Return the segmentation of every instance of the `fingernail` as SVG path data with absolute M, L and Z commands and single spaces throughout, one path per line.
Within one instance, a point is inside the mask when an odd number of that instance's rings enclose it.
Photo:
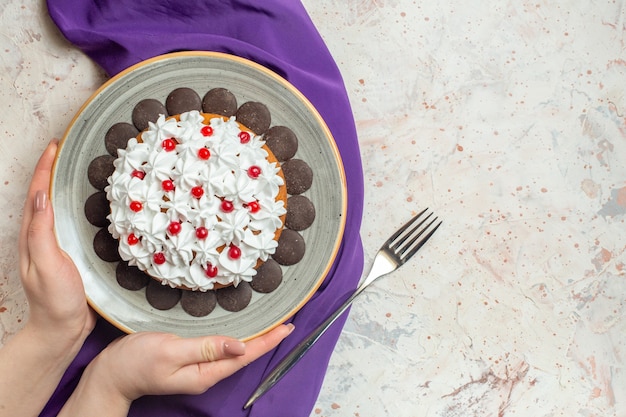
M 223 350 L 225 354 L 233 356 L 240 356 L 245 354 L 245 345 L 243 342 L 234 340 L 235 341 L 230 341 L 224 342 L 223 346 Z
M 292 333 L 295 328 L 295 325 L 291 323 L 289 323 L 285 326 L 287 326 L 289 330 L 289 333 L 288 334 Z
M 36 211 L 40 212 L 45 210 L 47 206 L 48 200 L 47 193 L 41 190 L 36 192 L 34 202 L 34 207 Z

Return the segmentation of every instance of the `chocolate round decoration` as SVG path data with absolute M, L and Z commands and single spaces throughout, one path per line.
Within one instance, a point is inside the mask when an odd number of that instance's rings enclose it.
M 216 291 L 217 299 L 218 304 L 224 309 L 231 312 L 237 312 L 242 310 L 250 303 L 252 296 L 252 290 L 250 284 L 242 280 L 236 287 L 234 285 L 220 289 Z
M 107 262 L 115 262 L 121 260 L 120 256 L 118 252 L 118 241 L 112 237 L 107 228 L 103 228 L 98 231 L 94 237 L 93 244 L 94 250 L 98 257 Z
M 202 111 L 202 100 L 195 90 L 186 87 L 182 87 L 174 90 L 170 93 L 166 99 L 165 106 L 168 114 L 173 115 L 179 114 L 194 110 L 198 111 Z
M 293 265 L 299 262 L 305 254 L 306 246 L 304 238 L 296 231 L 286 228 L 281 233 L 276 250 L 272 257 L 278 263 L 285 266 Z
M 313 179 L 313 172 L 310 166 L 305 161 L 298 159 L 292 159 L 285 162 L 281 165 L 285 178 L 286 183 L 287 193 L 291 195 L 296 195 L 301 194 L 306 191 L 311 187 Z
M 204 292 L 200 291 L 183 291 L 180 302 L 182 309 L 190 315 L 196 317 L 203 317 L 211 313 L 217 305 L 217 300 L 215 291 L 208 291 Z
M 104 191 L 98 191 L 87 198 L 84 207 L 84 212 L 86 217 L 90 224 L 99 227 L 104 227 L 108 225 L 110 221 L 106 218 L 110 211 L 110 207 L 109 202 Z
M 266 105 L 258 102 L 246 102 L 240 106 L 235 115 L 236 116 L 236 120 L 258 135 L 264 134 L 270 126 L 271 122 L 271 115 Z
M 108 184 L 107 179 L 115 170 L 113 163 L 116 158 L 110 155 L 101 155 L 92 160 L 89 165 L 87 171 L 88 180 L 93 187 L 99 190 L 103 190 Z
M 107 152 L 111 155 L 116 157 L 118 149 L 125 149 L 129 139 L 137 136 L 139 132 L 137 128 L 131 124 L 123 122 L 114 124 L 105 135 L 105 145 Z
M 182 290 L 171 287 L 167 285 L 163 285 L 159 282 L 151 278 L 146 288 L 146 298 L 149 304 L 153 307 L 160 310 L 168 310 L 174 307 L 178 303 L 181 298 L 181 294 Z
M 265 134 L 264 139 L 267 145 L 278 160 L 280 162 L 286 161 L 292 158 L 296 154 L 298 147 L 298 140 L 294 132 L 286 126 L 272 126 Z
M 147 286 L 150 280 L 149 276 L 135 266 L 130 266 L 125 260 L 118 263 L 116 270 L 116 280 L 121 287 L 131 291 L 137 291 Z
M 310 227 L 314 220 L 316 215 L 315 207 L 309 198 L 302 195 L 293 195 L 288 198 L 287 203 L 287 211 L 285 221 L 285 226 L 290 229 L 297 231 L 301 231 Z
M 202 108 L 205 113 L 212 113 L 229 117 L 234 115 L 237 110 L 237 101 L 235 96 L 228 90 L 224 88 L 214 88 L 207 92 L 203 98 L 202 103 Z
M 143 99 L 134 108 L 132 112 L 132 122 L 139 131 L 143 131 L 149 127 L 149 122 L 156 122 L 160 115 L 168 116 L 167 110 L 162 103 L 155 99 Z
M 270 258 L 259 267 L 256 274 L 253 278 L 250 284 L 253 290 L 260 293 L 269 293 L 275 290 L 282 283 L 282 268 L 276 261 Z

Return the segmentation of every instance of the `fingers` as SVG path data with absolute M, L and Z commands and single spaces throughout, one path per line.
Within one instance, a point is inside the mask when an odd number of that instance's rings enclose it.
M 288 324 L 279 326 L 265 334 L 249 341 L 245 345 L 245 353 L 227 360 L 223 360 L 210 363 L 200 363 L 198 368 L 202 377 L 217 377 L 221 379 L 231 375 L 275 348 L 278 344 L 292 332 L 294 328 L 293 324 Z
M 52 230 L 52 218 L 47 193 L 50 184 L 51 172 L 57 149 L 57 141 L 51 141 L 41 156 L 36 166 L 30 185 L 24 209 L 19 242 L 20 265 L 23 273 L 26 270 L 30 262 L 29 249 L 29 240 L 28 236 L 31 230 L 31 223 L 35 216 L 41 217 L 35 226 L 35 230 L 39 230 L 40 228 Z M 49 235 L 44 235 L 44 238 L 49 238 Z
M 100 355 L 95 369 L 101 369 L 104 375 L 109 374 L 108 379 L 113 380 L 125 397 L 132 400 L 146 394 L 200 394 L 223 379 L 230 376 L 248 364 L 277 346 L 293 330 L 293 325 L 280 325 L 269 332 L 244 344 L 236 339 L 223 336 L 212 336 L 189 338 L 183 338 L 172 334 L 141 332 L 125 336 L 111 343 Z
M 246 343 L 244 343 L 236 339 L 222 336 L 213 336 L 182 339 L 177 339 L 176 343 L 177 345 L 176 349 L 186 364 L 209 363 L 215 362 L 225 359 L 242 357 L 240 362 L 246 364 L 268 352 L 278 345 L 293 329 L 293 324 L 279 326 L 271 331 Z
M 195 343 L 195 353 L 186 352 L 195 356 L 185 357 L 185 363 L 176 374 L 176 382 L 171 381 L 178 386 L 179 392 L 194 393 L 202 392 L 223 379 L 228 377 L 276 347 L 282 340 L 290 334 L 293 329 L 293 324 L 279 326 L 267 333 L 248 342 L 243 346 L 235 343 L 235 339 L 220 337 L 207 337 L 204 341 L 199 338 L 193 339 L 188 339 L 190 348 Z M 220 358 L 215 360 L 198 360 L 198 358 Z M 228 351 L 235 348 L 235 351 Z
M 249 363 L 273 349 L 294 330 L 294 325 L 290 323 L 288 324 L 279 326 L 271 331 L 246 343 L 246 359 L 252 359 L 247 362 Z
M 56 269 L 55 261 L 59 260 L 58 254 L 60 253 L 54 230 L 54 223 L 52 209 L 49 204 L 47 192 L 41 190 L 36 192 L 33 202 L 34 208 L 31 219 L 27 232 L 27 244 L 29 256 L 32 264 L 37 265 L 45 261 L 45 268 Z

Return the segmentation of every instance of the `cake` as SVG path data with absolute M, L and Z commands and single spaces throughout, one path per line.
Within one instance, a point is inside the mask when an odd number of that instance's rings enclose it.
M 87 178 L 96 191 L 86 199 L 84 209 L 86 220 L 97 228 L 93 240 L 93 250 L 102 261 L 117 264 L 115 275 L 117 283 L 122 289 L 135 292 L 143 291 L 150 307 L 160 310 L 170 310 L 178 305 L 189 315 L 196 317 L 208 315 L 218 306 L 227 311 L 236 312 L 245 309 L 251 301 L 254 293 L 262 295 L 272 292 L 281 285 L 284 269 L 301 261 L 305 257 L 306 247 L 303 231 L 311 226 L 315 218 L 315 207 L 305 194 L 312 183 L 313 172 L 306 162 L 298 158 L 298 138 L 289 127 L 277 125 L 272 127 L 270 110 L 262 103 L 249 101 L 239 106 L 236 98 L 228 89 L 217 87 L 208 91 L 202 98 L 192 88 L 183 87 L 173 90 L 162 104 L 158 99 L 146 98 L 136 103 L 130 115 L 131 123 L 121 121 L 112 125 L 104 134 L 104 143 L 107 153 L 94 158 L 88 166 Z M 199 159 L 207 163 L 212 158 L 224 158 L 229 161 L 239 160 L 240 184 L 236 181 L 231 166 L 229 185 L 254 184 L 251 191 L 244 187 L 245 198 L 233 199 L 233 211 L 222 216 L 242 219 L 251 227 L 234 232 L 227 221 L 218 227 L 222 220 L 218 215 L 223 199 L 229 201 L 226 195 L 213 191 L 220 186 L 204 184 L 201 200 L 211 196 L 217 199 L 206 207 L 189 194 L 194 187 L 187 174 L 182 181 L 187 183 L 187 202 L 192 201 L 192 211 L 212 213 L 207 221 L 200 213 L 180 213 L 180 200 L 174 196 L 175 192 L 163 190 L 155 196 L 148 192 L 152 188 L 163 188 L 163 181 L 171 180 L 175 190 L 183 190 L 172 176 L 180 177 L 181 168 L 195 165 L 191 161 Z M 152 158 L 176 159 L 169 177 L 166 170 L 157 169 L 158 174 L 147 173 L 155 165 L 149 161 L 146 165 L 128 155 L 135 147 L 145 154 L 148 147 L 156 152 Z M 175 143 L 174 154 L 185 148 L 189 158 L 172 157 L 162 146 L 164 140 L 179 136 L 191 135 L 212 145 L 187 146 L 187 137 L 180 138 L 181 144 Z M 234 272 L 227 264 L 220 264 L 220 257 L 227 257 L 232 242 L 236 246 L 251 245 L 254 249 L 242 251 Z M 182 236 L 191 236 L 193 241 L 200 226 L 209 231 L 200 249 L 197 241 L 186 246 L 175 245 Z M 273 190 L 264 200 L 257 200 L 259 211 L 248 200 L 263 181 Z M 158 232 L 133 231 L 130 217 L 144 214 L 143 223 L 156 227 Z M 220 149 L 212 147 L 218 135 L 228 136 L 231 144 L 222 156 Z M 237 156 L 236 150 L 247 146 L 255 149 L 253 156 Z M 261 168 L 262 178 L 250 178 L 247 168 L 254 166 Z M 166 251 L 153 240 L 157 235 L 174 246 Z M 169 257 L 179 263 L 176 273 L 167 273 Z M 250 141 L 244 145 L 238 137 L 240 131 L 250 133 Z M 135 192 L 151 194 L 148 200 L 127 197 Z M 200 146 L 209 150 L 209 160 L 203 160 L 198 153 Z M 210 126 L 214 137 L 209 139 L 201 133 L 205 126 Z M 161 264 L 154 265 L 155 255 L 162 252 L 166 262 Z M 214 178 L 204 171 L 204 180 L 219 182 L 220 174 Z M 131 208 L 132 201 L 141 202 L 141 210 L 134 212 Z M 263 244 L 250 244 L 241 237 L 250 237 Z M 146 186 L 153 176 L 154 185 Z M 207 224 L 215 226 L 212 234 Z
M 276 251 L 286 212 L 286 186 L 279 164 L 261 137 L 238 123 L 235 118 L 201 113 L 195 110 L 166 118 L 163 114 L 136 138 L 130 139 L 126 148 L 118 150 L 118 157 L 114 162 L 115 170 L 109 178 L 105 191 L 111 207 L 108 230 L 113 237 L 119 240 L 119 254 L 122 259 L 169 286 L 204 291 L 251 281 L 259 264 L 266 261 Z

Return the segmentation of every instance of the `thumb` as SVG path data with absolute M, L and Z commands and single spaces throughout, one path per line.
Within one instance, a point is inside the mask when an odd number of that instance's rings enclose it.
M 33 201 L 33 208 L 32 217 L 28 229 L 28 237 L 27 237 L 29 253 L 31 261 L 36 264 L 39 259 L 50 259 L 50 256 L 58 252 L 58 246 L 53 229 L 54 222 L 52 208 L 49 202 L 48 195 L 45 191 L 40 190 L 36 192 Z
M 37 190 L 47 190 L 50 184 L 50 178 L 55 156 L 57 149 L 57 141 L 53 140 L 49 144 L 37 163 L 29 188 L 28 195 L 22 218 L 22 225 L 20 231 L 19 245 L 20 263 L 20 267 L 23 276 L 27 272 L 31 262 L 31 258 L 28 235 L 31 233 L 30 228 L 34 213 L 37 210 L 50 217 L 44 223 L 49 222 L 51 225 L 52 219 L 52 215 L 48 210 L 48 195 L 43 191 Z M 38 193 L 38 202 L 35 201 L 35 197 Z M 36 225 L 35 229 L 41 226 Z M 36 210 L 35 206 L 39 207 Z
M 181 349 L 187 349 L 186 359 L 189 363 L 212 362 L 243 355 L 245 352 L 245 344 L 237 339 L 221 336 L 210 336 L 187 339 L 182 339 L 181 344 Z

